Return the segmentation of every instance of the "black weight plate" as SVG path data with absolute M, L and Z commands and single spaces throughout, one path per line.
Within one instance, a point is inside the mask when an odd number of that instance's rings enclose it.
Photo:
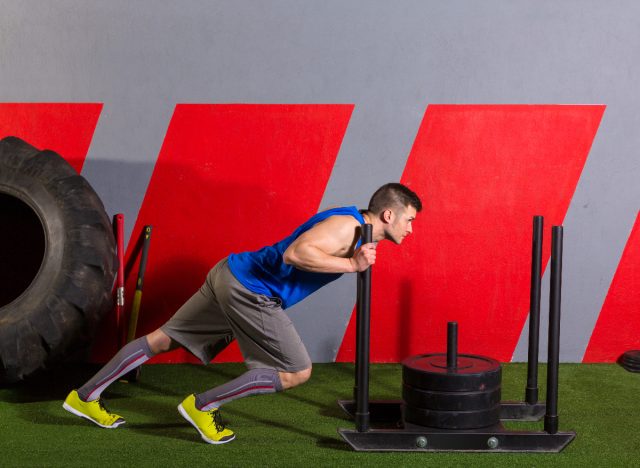
M 631 372 L 640 372 L 640 365 L 638 364 L 629 364 L 625 362 L 622 362 L 621 364 L 624 369 Z
M 640 363 L 636 363 L 625 361 L 623 361 L 622 364 L 624 366 L 634 368 L 640 368 Z
M 640 350 L 629 350 L 624 353 L 619 357 L 618 362 L 624 369 L 630 372 L 640 372 Z
M 462 354 L 458 355 L 457 365 L 456 369 L 451 370 L 447 368 L 447 354 L 432 354 L 418 355 L 407 358 L 402 362 L 403 368 L 403 382 L 415 388 L 432 391 L 458 392 L 483 391 L 494 388 L 499 387 L 501 382 L 501 366 L 499 362 L 491 358 L 476 355 Z
M 640 366 L 640 351 L 638 350 L 632 350 L 624 353 L 623 354 L 621 358 L 623 362 L 631 364 L 639 364 Z
M 473 411 L 438 411 L 413 407 L 409 405 L 405 405 L 405 421 L 411 423 L 423 426 L 447 429 L 472 429 L 491 426 L 497 424 L 499 420 L 501 408 L 500 403 L 488 409 Z
M 448 392 L 432 391 L 417 389 L 407 384 L 403 384 L 403 399 L 408 405 L 419 408 L 436 410 L 457 411 L 472 411 L 492 408 L 501 401 L 501 390 L 500 386 L 483 391 L 469 392 Z

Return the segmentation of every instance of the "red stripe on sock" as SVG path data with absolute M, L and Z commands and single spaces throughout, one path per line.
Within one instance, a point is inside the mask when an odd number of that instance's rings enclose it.
M 258 386 L 254 387 L 251 387 L 245 390 L 239 391 L 230 395 L 214 400 L 213 400 L 202 407 L 205 407 L 220 401 L 226 400 L 251 391 L 263 389 L 270 389 L 275 391 L 275 387 L 273 386 Z
M 128 361 L 124 362 L 124 365 L 121 365 L 120 370 L 112 377 L 105 379 L 99 383 L 100 384 L 96 386 L 96 389 L 100 388 L 104 383 L 109 381 L 114 380 L 120 376 L 123 372 L 124 368 L 125 369 L 131 364 L 147 356 L 144 353 L 141 355 L 133 358 Z M 89 395 L 87 401 L 90 401 L 90 397 L 93 392 Z

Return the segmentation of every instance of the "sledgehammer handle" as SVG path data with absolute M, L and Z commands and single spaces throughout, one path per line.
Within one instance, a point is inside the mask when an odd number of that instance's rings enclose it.
M 144 277 L 147 261 L 151 235 L 152 230 L 152 226 L 148 225 L 144 227 L 144 237 L 142 249 L 140 265 L 136 285 L 136 290 L 134 295 L 128 331 L 127 342 L 132 341 L 135 337 L 142 295 Z

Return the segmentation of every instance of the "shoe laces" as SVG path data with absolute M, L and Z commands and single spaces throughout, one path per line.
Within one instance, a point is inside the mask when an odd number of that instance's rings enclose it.
M 221 415 L 219 409 L 214 409 L 210 411 L 209 412 L 209 413 L 212 417 L 212 422 L 215 426 L 217 432 L 221 432 L 225 430 L 225 426 L 223 422 L 222 421 Z
M 111 415 L 111 414 L 104 404 L 104 400 L 101 398 L 98 399 L 98 404 L 101 410 L 102 410 L 108 414 Z

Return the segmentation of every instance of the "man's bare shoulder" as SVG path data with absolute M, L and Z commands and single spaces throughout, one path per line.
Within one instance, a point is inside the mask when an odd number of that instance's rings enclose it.
M 315 226 L 324 226 L 334 228 L 351 228 L 355 227 L 360 226 L 360 222 L 355 218 L 353 216 L 349 215 L 336 214 L 328 217 L 322 221 Z
M 328 217 L 316 224 L 299 238 L 302 241 L 313 239 L 334 239 L 339 240 L 340 244 L 349 243 L 356 237 L 360 224 L 357 219 L 349 215 L 336 214 Z

